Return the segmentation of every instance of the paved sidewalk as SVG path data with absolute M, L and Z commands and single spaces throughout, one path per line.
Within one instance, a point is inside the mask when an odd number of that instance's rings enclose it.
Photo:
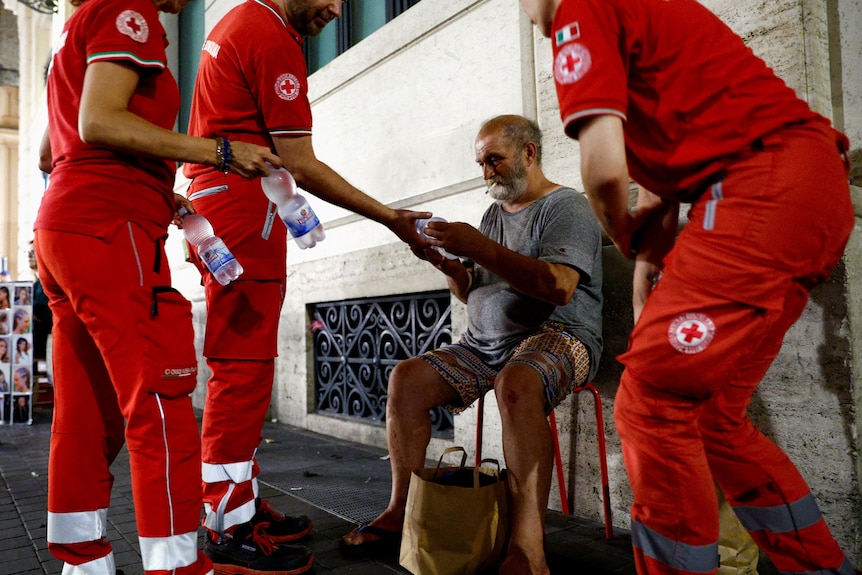
M 368 517 L 376 516 L 388 493 L 388 462 L 383 459 L 385 451 L 343 441 L 279 424 L 267 423 L 259 453 L 262 470 L 261 495 L 275 508 L 286 514 L 306 514 L 314 520 L 314 532 L 303 543 L 314 551 L 316 558 L 312 573 L 332 575 L 384 575 L 388 573 L 407 574 L 394 556 L 383 560 L 348 560 L 338 550 L 338 539 Z M 50 429 L 50 411 L 36 410 L 33 425 L 0 425 L 0 575 L 59 575 L 62 565 L 48 553 L 46 539 L 47 493 L 47 464 Z M 587 575 L 635 575 L 629 535 L 618 528 L 614 540 L 605 541 L 603 525 L 549 512 L 547 532 L 547 552 L 552 575 L 580 573 Z M 115 478 L 109 515 L 108 537 L 113 546 L 117 565 L 127 575 L 142 575 L 131 493 L 127 453 L 124 449 L 112 468 Z

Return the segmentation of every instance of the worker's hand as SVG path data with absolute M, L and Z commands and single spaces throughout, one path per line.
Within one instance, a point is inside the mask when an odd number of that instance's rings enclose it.
M 189 213 L 196 213 L 191 202 L 184 195 L 174 193 L 175 211 L 172 222 L 177 228 L 182 229 L 182 218 L 179 213 L 180 209 L 183 208 Z
M 395 210 L 396 217 L 387 224 L 390 230 L 409 246 L 412 252 L 421 259 L 428 259 L 422 256 L 423 249 L 429 245 L 419 234 L 416 229 L 416 220 L 433 217 L 431 212 L 417 212 L 409 210 Z
M 635 266 L 633 276 L 633 286 L 632 302 L 634 323 L 636 324 L 642 312 L 648 297 L 657 284 L 661 276 L 662 269 L 660 265 L 655 264 L 639 256 L 635 261 Z
M 231 141 L 230 144 L 233 157 L 228 167 L 231 172 L 248 179 L 256 177 L 264 177 L 269 175 L 270 167 L 282 167 L 282 162 L 278 155 L 272 153 L 269 148 L 253 144 L 240 141 Z
M 678 218 L 679 204 L 674 202 L 667 202 L 650 206 L 638 207 L 629 212 L 629 253 L 621 252 L 631 258 L 639 254 L 649 253 L 648 259 L 658 264 L 674 244 Z

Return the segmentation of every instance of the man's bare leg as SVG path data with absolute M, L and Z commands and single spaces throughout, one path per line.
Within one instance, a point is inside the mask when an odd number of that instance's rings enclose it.
M 410 476 L 413 470 L 425 466 L 426 450 L 431 438 L 431 427 L 430 410 L 441 405 L 458 401 L 459 397 L 451 386 L 424 360 L 413 358 L 399 363 L 393 370 L 389 380 L 386 422 L 392 481 L 390 501 L 387 509 L 369 524 L 384 530 L 396 532 L 402 529 Z M 343 537 L 347 545 L 358 545 L 378 540 L 377 536 L 369 532 L 358 533 L 354 531 Z
M 511 535 L 506 556 L 499 571 L 499 575 L 549 575 L 543 546 L 545 521 L 548 503 L 552 470 L 553 446 L 551 432 L 544 412 L 545 404 L 544 386 L 537 373 L 532 369 L 523 365 L 510 365 L 503 369 L 495 382 L 495 389 L 502 420 L 502 432 L 504 455 L 509 476 L 510 498 Z

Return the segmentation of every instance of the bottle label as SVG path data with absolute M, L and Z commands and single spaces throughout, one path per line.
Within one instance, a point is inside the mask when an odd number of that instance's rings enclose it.
M 233 255 L 222 241 L 219 241 L 210 246 L 199 254 L 207 267 L 214 275 L 221 267 L 235 259 Z
M 318 218 L 307 203 L 303 202 L 289 217 L 283 220 L 289 231 L 292 237 L 296 238 L 304 235 L 315 229 L 320 223 Z

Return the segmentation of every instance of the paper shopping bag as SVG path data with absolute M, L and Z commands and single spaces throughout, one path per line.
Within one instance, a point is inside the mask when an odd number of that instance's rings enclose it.
M 473 575 L 495 567 L 504 550 L 508 533 L 508 514 L 506 473 L 495 460 L 483 460 L 479 467 L 465 467 L 466 453 L 462 447 L 452 447 L 443 452 L 436 468 L 414 469 L 410 480 L 400 554 L 400 565 L 415 575 Z M 445 454 L 458 451 L 462 453 L 460 466 L 455 467 L 440 467 Z M 497 467 L 485 466 L 486 461 Z
M 720 488 L 716 484 L 716 489 L 719 500 L 719 508 L 720 528 L 718 545 L 720 560 L 720 564 L 717 575 L 758 575 L 759 549 L 750 535 L 741 524 Z

